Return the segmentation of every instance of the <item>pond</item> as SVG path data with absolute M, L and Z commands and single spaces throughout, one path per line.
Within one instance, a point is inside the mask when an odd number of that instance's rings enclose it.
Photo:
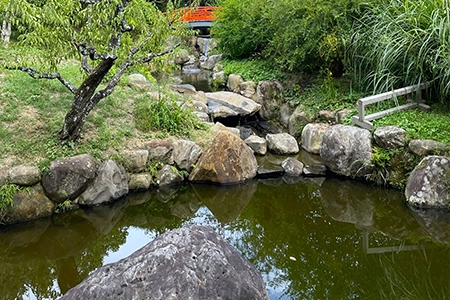
M 450 235 L 448 214 L 430 215 L 424 212 L 411 212 L 404 203 L 402 192 L 367 185 L 363 183 L 335 178 L 294 180 L 290 178 L 253 180 L 234 186 L 184 185 L 173 188 L 164 188 L 133 194 L 111 205 L 79 210 L 0 229 L 0 294 L 3 299 L 56 299 L 98 267 L 118 260 L 130 254 L 165 231 L 189 224 L 210 225 L 254 264 L 264 277 L 271 299 L 446 299 L 450 293 L 448 278 L 450 251 L 447 245 Z

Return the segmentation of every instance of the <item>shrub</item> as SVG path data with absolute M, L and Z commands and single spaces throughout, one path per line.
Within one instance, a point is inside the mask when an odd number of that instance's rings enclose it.
M 358 14 L 359 0 L 324 0 L 320 1 L 310 0 L 299 1 L 285 0 L 276 1 L 224 0 L 219 4 L 224 8 L 217 13 L 221 24 L 213 28 L 213 33 L 219 38 L 221 48 L 233 58 L 260 56 L 271 60 L 277 64 L 279 68 L 292 71 L 310 71 L 314 72 L 325 69 L 330 70 L 336 75 L 342 74 L 343 69 L 342 61 L 344 57 L 344 51 L 352 24 L 353 16 Z

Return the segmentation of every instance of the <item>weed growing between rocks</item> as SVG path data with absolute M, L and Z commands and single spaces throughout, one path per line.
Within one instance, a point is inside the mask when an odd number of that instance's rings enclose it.
M 169 134 L 181 137 L 189 137 L 193 130 L 205 128 L 205 125 L 201 123 L 193 112 L 187 109 L 183 109 L 174 99 L 167 95 L 161 94 L 158 98 L 150 97 L 141 97 L 136 100 L 134 112 L 136 127 L 143 132 L 157 130 L 165 132 Z
M 14 202 L 13 199 L 16 193 L 20 190 L 19 186 L 14 184 L 8 183 L 0 187 L 0 223 L 3 218 L 8 208 L 13 206 Z

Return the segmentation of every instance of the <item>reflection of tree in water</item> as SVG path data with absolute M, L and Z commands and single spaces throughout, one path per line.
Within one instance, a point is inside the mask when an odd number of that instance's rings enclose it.
M 45 298 L 56 299 L 61 293 L 55 286 L 55 281 L 63 292 L 86 277 L 91 271 L 101 266 L 105 256 L 125 243 L 129 227 L 141 228 L 153 236 L 193 222 L 214 226 L 262 272 L 267 275 L 269 287 L 282 291 L 293 299 L 346 299 L 351 298 L 374 299 L 444 299 L 450 292 L 446 279 L 450 262 L 450 250 L 441 246 L 418 251 L 391 253 L 365 254 L 361 242 L 361 228 L 370 233 L 370 247 L 399 246 L 423 239 L 426 233 L 415 221 L 396 194 L 391 194 L 381 189 L 328 180 L 320 187 L 314 184 L 303 182 L 287 185 L 278 180 L 255 181 L 233 187 L 194 187 L 184 186 L 179 189 L 153 191 L 129 195 L 127 201 L 120 201 L 108 206 L 76 211 L 56 217 L 9 227 L 0 233 L 0 284 L 2 296 L 6 299 L 22 298 L 30 288 L 38 299 Z M 236 221 L 231 220 L 240 214 Z
M 269 286 L 276 290 L 284 289 L 284 293 L 293 299 L 394 299 L 404 298 L 411 295 L 425 296 L 425 293 L 411 292 L 403 288 L 411 285 L 411 281 L 438 299 L 449 290 L 443 282 L 441 275 L 429 275 L 426 268 L 431 265 L 425 258 L 432 253 L 416 251 L 365 255 L 361 242 L 361 231 L 354 226 L 369 225 L 372 219 L 374 228 L 381 228 L 392 234 L 401 233 L 395 227 L 388 230 L 388 226 L 403 228 L 402 222 L 411 225 L 410 231 L 402 232 L 400 238 L 410 235 L 416 237 L 420 232 L 401 202 L 394 204 L 399 198 L 392 200 L 394 206 L 401 211 L 391 212 L 391 219 L 382 208 L 379 217 L 378 210 L 386 205 L 380 197 L 381 189 L 363 187 L 353 184 L 344 188 L 343 183 L 322 188 L 304 182 L 287 187 L 274 184 L 268 186 L 260 184 L 254 198 L 243 211 L 239 219 L 229 225 L 232 232 L 238 232 L 228 240 L 269 277 Z M 411 240 L 394 239 L 374 230 L 371 240 L 374 246 L 391 245 L 401 245 Z M 324 194 L 328 192 L 327 197 L 331 197 L 342 206 L 342 215 L 336 214 L 338 210 L 333 211 L 341 222 L 334 221 L 324 209 Z M 443 259 L 433 256 L 438 274 L 446 269 L 438 264 Z M 360 207 L 354 203 L 345 204 L 346 201 L 354 202 L 363 190 L 367 199 L 359 198 Z M 341 223 L 349 215 L 348 223 Z M 391 196 L 396 198 L 398 193 L 393 192 Z M 386 283 L 395 278 L 397 282 Z M 414 279 L 409 273 L 416 274 Z M 333 199 L 327 199 L 329 205 Z M 445 249 L 447 258 L 449 253 Z M 355 209 L 354 213 L 348 210 Z M 290 257 L 296 258 L 294 262 Z M 397 297 L 384 297 L 386 295 Z M 342 192 L 342 188 L 348 192 Z

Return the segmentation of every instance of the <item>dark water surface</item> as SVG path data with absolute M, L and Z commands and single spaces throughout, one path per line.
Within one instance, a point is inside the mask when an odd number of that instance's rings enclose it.
M 128 255 L 167 230 L 190 224 L 211 225 L 258 268 L 265 278 L 271 299 L 450 299 L 450 252 L 447 244 L 450 239 L 450 223 L 447 214 L 412 213 L 404 204 L 402 192 L 373 187 L 358 182 L 335 179 L 293 182 L 281 179 L 256 181 L 234 186 L 187 185 L 174 189 L 161 189 L 133 195 L 111 205 L 82 210 L 1 229 L 0 234 L 0 299 L 56 299 L 101 265 L 116 261 Z

